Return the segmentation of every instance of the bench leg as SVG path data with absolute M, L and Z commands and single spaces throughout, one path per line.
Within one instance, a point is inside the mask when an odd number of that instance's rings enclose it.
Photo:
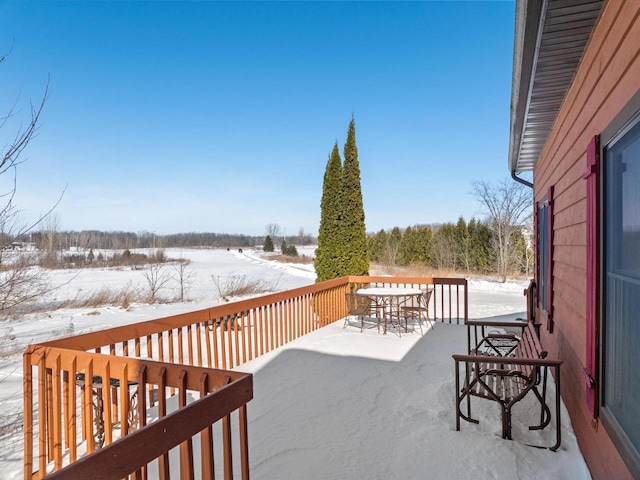
M 476 380 L 472 382 L 470 381 L 469 366 L 465 361 L 465 378 L 463 387 L 460 389 L 459 374 L 459 362 L 455 360 L 455 391 L 456 399 L 455 397 L 456 413 L 456 430 L 460 430 L 460 418 L 461 418 L 468 422 L 472 423 L 479 424 L 479 420 L 471 418 L 471 407 L 470 402 L 471 396 L 470 392 Z M 462 413 L 461 404 L 466 397 L 467 403 L 467 411 L 466 415 Z
M 529 430 L 541 430 L 545 428 L 549 424 L 551 417 L 550 410 L 546 403 L 544 399 L 544 394 L 541 396 L 537 389 L 533 388 L 534 393 L 541 405 L 541 424 L 533 426 L 529 426 Z
M 561 421 L 560 417 L 561 411 L 560 381 L 560 366 L 558 365 L 554 367 L 555 376 L 556 392 L 556 444 L 549 449 L 555 451 L 560 447 L 561 441 Z
M 460 402 L 459 369 L 459 362 L 455 360 L 455 393 L 456 399 L 455 397 L 456 415 L 456 431 L 460 431 Z
M 511 414 L 511 408 L 510 404 L 501 403 L 502 409 L 502 438 L 512 440 L 512 435 Z

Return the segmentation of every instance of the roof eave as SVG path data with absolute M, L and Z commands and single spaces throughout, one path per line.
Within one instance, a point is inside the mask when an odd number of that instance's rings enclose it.
M 508 165 L 512 175 L 533 170 L 541 154 L 565 97 L 571 86 L 585 49 L 600 15 L 604 0 L 521 0 L 516 3 L 510 130 Z
M 533 167 L 525 169 L 518 166 L 518 160 L 522 134 L 524 127 L 533 69 L 537 49 L 541 15 L 543 2 L 539 0 L 523 0 L 516 3 L 514 38 L 514 56 L 512 78 L 511 117 L 508 165 L 511 172 L 516 174 L 533 168 Z

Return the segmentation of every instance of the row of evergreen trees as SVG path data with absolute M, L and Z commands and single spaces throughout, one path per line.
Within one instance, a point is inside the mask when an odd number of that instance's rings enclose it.
M 413 264 L 420 264 L 443 270 L 455 270 L 479 273 L 489 273 L 495 271 L 496 260 L 493 246 L 494 238 L 491 226 L 472 218 L 468 223 L 461 216 L 456 224 L 448 223 L 437 226 L 423 226 L 409 227 L 402 231 L 398 226 L 389 231 L 381 230 L 374 235 L 368 237 L 367 249 L 370 261 L 387 265 L 396 265 L 405 266 Z M 530 273 L 532 253 L 527 243 L 524 230 L 519 230 L 514 237 L 516 243 L 510 265 L 511 272 Z
M 344 166 L 340 157 L 337 142 L 335 143 L 325 171 L 321 204 L 321 215 L 316 254 L 314 263 L 318 282 L 347 275 L 368 275 L 369 263 L 367 255 L 367 244 L 365 222 L 355 130 L 355 122 L 353 117 L 349 124 L 344 150 Z
M 283 238 L 280 246 L 281 252 L 284 255 L 296 257 L 298 256 L 298 252 L 296 247 L 293 243 L 287 244 L 286 240 L 287 239 Z M 265 239 L 263 247 L 263 251 L 268 252 L 274 252 L 275 248 L 273 240 L 271 236 L 267 235 Z

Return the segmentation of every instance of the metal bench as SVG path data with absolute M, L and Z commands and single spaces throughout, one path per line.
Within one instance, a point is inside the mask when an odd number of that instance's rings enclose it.
M 546 402 L 546 385 L 548 369 L 553 368 L 556 385 L 555 411 L 556 425 L 556 443 L 549 449 L 555 451 L 560 446 L 561 440 L 560 405 L 560 370 L 561 360 L 547 359 L 547 352 L 543 350 L 532 322 L 508 323 L 504 322 L 497 326 L 507 325 L 522 329 L 521 336 L 514 333 L 491 333 L 481 338 L 477 336 L 474 347 L 468 339 L 469 353 L 464 355 L 459 354 L 453 355 L 455 363 L 456 403 L 456 430 L 460 430 L 460 418 L 473 423 L 480 423 L 471 416 L 471 397 L 475 396 L 491 400 L 500 404 L 502 411 L 502 438 L 512 439 L 511 431 L 512 427 L 511 412 L 513 406 L 530 392 L 534 394 L 541 406 L 540 424 L 528 427 L 532 430 L 540 430 L 549 425 L 551 418 L 550 409 Z M 496 323 L 473 321 L 467 321 L 468 327 L 495 327 Z M 460 364 L 464 364 L 464 384 L 460 386 Z M 466 399 L 467 403 L 466 414 L 462 412 L 461 404 Z M 542 384 L 542 393 L 538 388 Z
M 117 403 L 117 391 L 120 386 L 120 380 L 115 378 L 110 378 L 107 386 L 103 386 L 103 380 L 101 376 L 94 375 L 91 382 L 92 396 L 93 400 L 92 405 L 94 413 L 93 423 L 94 430 L 93 434 L 96 448 L 100 448 L 104 445 L 105 439 L 105 425 L 103 395 L 102 392 L 103 388 L 110 388 L 115 391 L 111 398 L 115 406 L 114 412 L 118 412 Z M 138 383 L 134 381 L 128 381 L 127 390 L 125 394 L 129 396 L 126 422 L 129 431 L 136 430 L 139 426 L 137 398 L 138 390 L 130 387 L 137 387 Z M 80 387 L 83 392 L 86 387 L 85 374 L 78 371 L 76 374 L 76 386 Z M 112 425 L 115 426 L 120 422 L 117 422 Z M 85 427 L 83 422 L 83 432 Z M 129 392 L 130 388 L 133 391 Z

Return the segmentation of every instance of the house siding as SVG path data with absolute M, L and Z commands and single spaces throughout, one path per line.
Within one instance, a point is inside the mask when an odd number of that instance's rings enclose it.
M 594 479 L 628 479 L 633 478 L 602 424 L 594 423 L 586 402 L 586 387 L 582 372 L 586 364 L 586 215 L 586 181 L 581 177 L 586 168 L 587 147 L 593 136 L 601 133 L 640 88 L 640 1 L 609 0 L 604 6 L 585 53 L 534 171 L 534 194 L 536 203 L 545 196 L 550 186 L 554 186 L 554 248 L 553 252 L 554 324 L 553 334 L 541 328 L 542 341 L 552 356 L 563 360 L 562 375 L 562 394 L 581 448 Z M 542 312 L 537 312 L 542 323 L 547 323 Z

